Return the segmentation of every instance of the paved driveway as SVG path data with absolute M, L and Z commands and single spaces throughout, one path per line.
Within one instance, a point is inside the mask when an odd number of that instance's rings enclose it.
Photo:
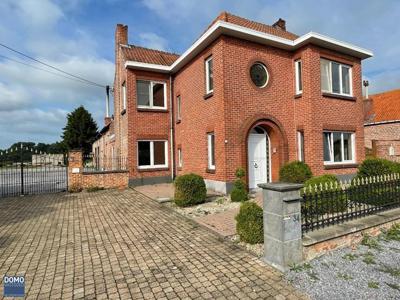
M 250 254 L 228 242 L 221 240 L 218 236 L 175 213 L 133 190 L 124 191 L 102 191 L 94 193 L 41 195 L 17 198 L 0 199 L 0 281 L 4 275 L 25 275 L 27 299 L 31 298 L 118 299 L 172 299 L 179 298 L 238 299 L 283 298 L 296 299 L 297 292 L 283 281 L 279 273 L 266 266 Z M 0 288 L 0 298 L 3 294 L 2 282 Z

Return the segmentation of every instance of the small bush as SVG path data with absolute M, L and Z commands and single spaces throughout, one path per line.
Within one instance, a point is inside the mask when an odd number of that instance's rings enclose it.
M 306 188 L 305 193 L 312 195 L 313 199 L 312 201 L 302 202 L 302 209 L 306 214 L 311 215 L 323 215 L 327 213 L 333 213 L 345 211 L 347 208 L 347 201 L 345 195 L 338 193 L 334 193 L 341 188 L 337 185 L 337 190 L 334 188 L 330 190 L 330 184 L 338 183 L 339 182 L 335 175 L 327 174 L 321 176 L 317 176 L 307 180 L 304 184 Z M 315 185 L 320 186 L 321 183 L 323 187 L 323 193 L 318 188 L 316 192 L 314 189 L 309 190 L 308 187 L 314 188 Z M 325 184 L 329 184 L 329 191 L 333 192 L 333 194 L 329 194 L 325 193 Z M 324 195 L 328 195 L 325 198 Z
M 104 187 L 95 186 L 91 186 L 87 188 L 86 191 L 90 193 L 92 192 L 96 192 L 102 190 L 104 190 Z
M 240 189 L 236 188 L 236 189 L 234 188 L 231 193 L 231 201 L 234 202 L 240 202 L 247 201 L 248 199 L 248 194 L 246 190 L 244 189 Z
M 263 210 L 256 203 L 252 202 L 246 202 L 241 205 L 238 215 L 235 218 L 237 222 L 236 229 L 241 241 L 252 244 L 262 243 L 264 239 L 263 232 Z
M 248 199 L 247 187 L 245 181 L 244 183 L 243 177 L 245 176 L 245 172 L 242 168 L 238 168 L 235 173 L 235 175 L 239 179 L 235 180 L 233 188 L 231 194 L 231 201 L 236 202 L 240 202 L 247 201 Z
M 400 173 L 400 164 L 395 162 L 380 158 L 368 158 L 367 160 L 366 158 L 358 168 L 357 177 L 362 177 L 377 176 L 394 173 Z
M 68 187 L 68 191 L 71 193 L 78 193 L 82 191 L 84 189 L 80 186 L 82 185 L 77 184 L 73 184 Z
M 206 199 L 206 194 L 207 192 L 205 183 L 203 178 L 196 174 L 191 173 L 191 174 L 182 175 L 177 177 L 174 182 L 175 186 L 175 190 L 174 201 L 176 205 L 181 207 L 190 206 L 202 203 L 204 203 Z
M 321 176 L 316 176 L 309 179 L 304 183 L 305 187 L 313 186 L 317 185 L 319 187 L 321 183 L 324 187 L 326 182 L 330 187 L 330 183 L 334 184 L 339 182 L 335 175 L 330 174 L 326 174 Z
M 303 183 L 305 182 L 312 177 L 312 173 L 308 165 L 303 162 L 298 161 L 294 161 L 284 165 L 280 170 L 280 181 L 284 182 L 293 183 Z

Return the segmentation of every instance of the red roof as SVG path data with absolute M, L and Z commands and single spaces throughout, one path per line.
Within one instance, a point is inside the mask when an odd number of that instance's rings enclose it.
M 372 118 L 372 122 L 380 122 L 387 121 L 400 120 L 400 89 L 390 91 L 373 95 L 368 98 L 372 99 L 372 113 L 371 111 Z
M 173 64 L 179 57 L 178 54 L 152 49 L 142 47 L 134 45 L 122 45 L 122 52 L 126 60 L 154 64 L 169 66 Z M 292 33 L 282 29 L 276 27 L 253 21 L 237 16 L 231 14 L 226 12 L 222 12 L 217 18 L 212 21 L 208 28 L 210 28 L 215 22 L 219 21 L 223 21 L 244 27 L 258 31 L 270 34 L 291 40 L 295 40 L 298 36 Z
M 291 40 L 294 40 L 299 37 L 295 34 L 279 28 L 280 27 L 276 27 L 253 21 L 232 14 L 227 12 L 222 12 L 217 18 L 213 20 L 213 21 L 208 28 L 210 28 L 215 22 L 219 21 L 223 21 L 244 27 L 276 36 Z
M 173 64 L 175 60 L 179 58 L 179 54 L 170 53 L 158 50 L 141 47 L 133 45 L 126 46 L 122 46 L 122 52 L 126 60 L 132 60 L 132 61 L 148 63 L 153 64 L 164 65 L 168 66 Z

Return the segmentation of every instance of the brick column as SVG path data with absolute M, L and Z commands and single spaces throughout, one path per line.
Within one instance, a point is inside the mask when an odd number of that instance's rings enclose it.
M 301 184 L 279 183 L 259 184 L 263 191 L 263 209 L 264 231 L 264 261 L 282 271 L 287 271 L 292 264 L 300 263 L 303 259 L 301 223 L 301 204 L 300 189 L 304 186 Z
M 82 188 L 82 181 L 83 161 L 82 150 L 71 150 L 68 154 L 68 189 L 69 191 L 72 187 L 74 189 L 78 189 Z

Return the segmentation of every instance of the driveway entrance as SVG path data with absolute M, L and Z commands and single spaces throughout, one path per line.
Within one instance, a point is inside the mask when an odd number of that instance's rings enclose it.
M 302 296 L 283 280 L 280 273 L 267 266 L 247 252 L 202 227 L 135 191 L 129 189 L 124 191 L 110 190 L 91 193 L 67 194 L 52 194 L 29 196 L 22 198 L 5 198 L 0 201 L 0 281 L 4 275 L 25 275 L 27 299 L 159 299 L 275 299 L 296 299 Z M 4 285 L 0 283 L 0 296 Z

